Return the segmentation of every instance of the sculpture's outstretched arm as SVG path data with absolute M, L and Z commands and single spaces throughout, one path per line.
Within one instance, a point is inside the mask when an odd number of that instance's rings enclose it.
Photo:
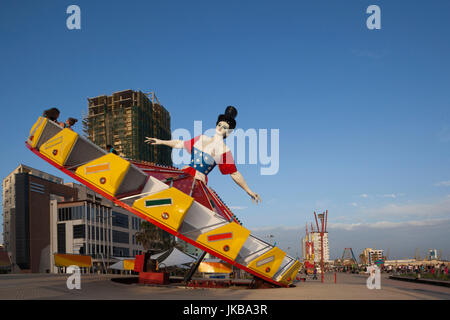
M 231 174 L 231 178 L 243 189 L 245 190 L 252 199 L 252 201 L 256 201 L 256 204 L 258 204 L 258 202 L 261 202 L 261 199 L 258 194 L 254 193 L 248 186 L 244 178 L 240 172 L 238 171 L 235 172 Z
M 174 148 L 180 149 L 184 147 L 184 142 L 181 140 L 162 140 L 155 138 L 150 137 L 146 137 L 145 143 L 149 144 L 158 145 L 165 145 Z

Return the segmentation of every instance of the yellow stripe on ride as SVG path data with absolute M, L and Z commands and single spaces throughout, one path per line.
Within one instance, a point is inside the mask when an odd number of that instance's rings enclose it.
M 68 158 L 78 137 L 78 134 L 71 130 L 67 128 L 62 130 L 53 137 L 49 139 L 46 143 L 42 144 L 39 151 L 47 157 L 60 165 L 64 165 Z
M 301 266 L 301 263 L 297 260 L 285 273 L 282 277 L 278 282 L 288 285 L 292 283 L 298 272 Z
M 106 171 L 110 170 L 109 163 L 105 163 L 101 164 L 87 167 L 85 169 L 85 173 L 87 174 L 91 174 Z
M 89 182 L 110 195 L 115 196 L 130 166 L 129 162 L 119 156 L 112 153 L 109 153 L 105 155 L 77 168 L 76 175 Z M 106 168 L 107 166 L 110 170 L 98 170 L 101 168 Z
M 193 203 L 194 199 L 186 194 L 173 187 L 148 196 L 142 198 L 134 202 L 133 207 L 135 209 L 147 216 L 163 224 L 172 230 L 177 231 L 181 224 L 187 212 Z
M 44 117 L 39 117 L 39 118 L 33 126 L 30 131 L 30 133 L 27 141 L 29 145 L 33 148 L 35 148 L 43 131 L 45 126 L 47 123 L 48 119 Z
M 250 231 L 238 224 L 234 222 L 230 222 L 230 223 L 200 235 L 196 241 L 205 246 L 233 260 L 235 260 L 240 250 L 250 234 Z M 228 234 L 232 234 L 232 236 L 227 236 Z
M 248 268 L 253 270 L 267 277 L 272 278 L 281 265 L 282 261 L 286 255 L 286 253 L 280 249 L 276 247 L 273 248 L 261 256 L 253 260 L 248 266 Z

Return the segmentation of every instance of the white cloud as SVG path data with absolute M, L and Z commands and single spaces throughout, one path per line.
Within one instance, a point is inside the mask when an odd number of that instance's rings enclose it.
M 362 209 L 361 212 L 363 214 L 370 217 L 378 217 L 378 218 L 387 216 L 392 217 L 398 218 L 431 217 L 446 217 L 450 215 L 450 199 L 446 197 L 441 200 L 437 202 L 433 203 L 400 204 L 396 204 L 392 203 L 382 207 L 376 208 L 372 208 Z
M 359 196 L 362 198 L 368 198 L 368 195 L 364 193 Z
M 437 186 L 450 187 L 450 180 L 446 180 L 448 181 L 442 181 L 435 184 L 433 185 Z
M 328 229 L 336 229 L 351 230 L 364 227 L 366 228 L 379 229 L 397 228 L 406 227 L 416 227 L 433 226 L 437 226 L 441 225 L 445 223 L 450 223 L 450 218 L 446 218 L 442 219 L 437 219 L 417 220 L 403 221 L 399 222 L 389 221 L 383 221 L 360 223 L 328 223 Z
M 395 199 L 397 198 L 406 195 L 403 193 L 392 193 L 390 194 L 385 194 L 377 195 L 378 197 L 389 198 Z
M 444 218 L 440 219 L 415 220 L 405 221 L 384 221 L 370 222 L 348 223 L 335 223 L 327 222 L 327 231 L 333 232 L 329 230 L 339 229 L 348 230 L 353 230 L 359 228 L 384 229 L 406 227 L 414 227 L 435 226 L 439 226 L 450 222 L 450 218 Z M 300 232 L 304 232 L 306 226 L 290 226 L 281 225 L 277 226 L 270 226 L 251 228 L 251 232 L 266 232 L 270 231 L 277 230 L 281 232 L 286 231 L 298 230 Z
M 356 202 L 352 202 L 351 205 L 354 207 L 358 207 L 358 204 Z

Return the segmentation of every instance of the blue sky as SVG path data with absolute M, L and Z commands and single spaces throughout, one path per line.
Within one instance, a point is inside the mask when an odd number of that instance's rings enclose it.
M 25 1 L 4 3 L 0 15 L 0 35 L 2 42 L 0 53 L 0 80 L 2 117 L 0 131 L 3 138 L 0 175 L 2 179 L 21 163 L 67 178 L 28 151 L 23 144 L 31 126 L 46 107 L 56 106 L 61 110 L 63 119 L 69 116 L 80 117 L 87 108 L 87 98 L 126 89 L 155 91 L 160 101 L 171 113 L 172 127 L 193 130 L 193 120 L 203 120 L 203 127 L 214 126 L 218 115 L 230 104 L 238 108 L 237 124 L 241 128 L 280 129 L 280 171 L 274 176 L 260 176 L 260 165 L 240 165 L 239 169 L 252 189 L 261 195 L 263 202 L 260 206 L 253 205 L 246 194 L 229 178 L 216 171 L 210 174 L 209 183 L 235 211 L 245 225 L 261 235 L 275 234 L 281 247 L 295 255 L 306 223 L 313 222 L 313 212 L 329 211 L 331 257 L 341 256 L 344 247 L 353 247 L 357 254 L 365 247 L 390 248 L 390 256 L 399 258 L 412 256 L 416 247 L 442 249 L 445 257 L 449 258 L 450 170 L 450 26 L 447 21 L 450 5 L 449 1 L 348 1 L 156 1 Z M 66 8 L 73 3 L 81 7 L 81 30 L 68 30 Z M 368 30 L 366 8 L 373 3 L 381 7 L 381 30 Z

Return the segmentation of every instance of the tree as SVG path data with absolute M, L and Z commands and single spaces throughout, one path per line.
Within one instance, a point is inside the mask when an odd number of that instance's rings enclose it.
M 155 250 L 167 250 L 175 245 L 175 240 L 173 236 L 161 229 L 146 221 L 142 221 L 140 229 L 136 234 L 136 242 L 142 245 L 146 251 Z
M 359 255 L 360 263 L 363 264 L 363 265 L 368 263 L 368 262 L 365 255 L 363 254 L 365 253 L 363 253 Z

